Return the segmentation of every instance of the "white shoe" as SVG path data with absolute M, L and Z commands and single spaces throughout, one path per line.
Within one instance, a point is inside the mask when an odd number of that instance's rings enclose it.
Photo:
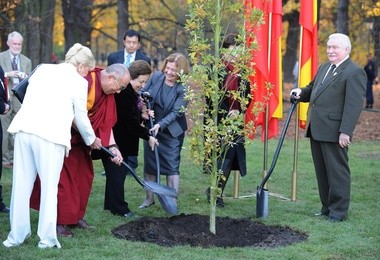
M 15 244 L 11 243 L 7 240 L 5 240 L 4 242 L 3 240 L 3 245 L 8 248 L 17 246 L 20 244 Z

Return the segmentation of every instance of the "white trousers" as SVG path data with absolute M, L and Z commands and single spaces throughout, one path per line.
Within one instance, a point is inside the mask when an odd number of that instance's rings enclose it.
M 30 199 L 37 173 L 41 181 L 41 196 L 39 214 L 38 228 L 37 233 L 40 239 L 38 244 L 39 248 L 54 247 L 60 248 L 61 246 L 57 238 L 56 228 L 57 218 L 57 200 L 58 184 L 65 154 L 65 146 L 49 142 L 35 135 L 21 132 L 15 134 L 13 177 L 10 211 L 10 224 L 11 230 L 7 238 L 3 243 L 6 247 L 16 246 L 24 242 L 25 239 L 31 236 L 30 211 Z

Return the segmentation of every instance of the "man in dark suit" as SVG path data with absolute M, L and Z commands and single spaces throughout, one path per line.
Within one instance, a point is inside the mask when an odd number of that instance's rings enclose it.
M 151 66 L 151 60 L 141 51 L 138 49 L 142 46 L 140 42 L 141 38 L 140 34 L 136 31 L 132 29 L 128 29 L 124 35 L 123 40 L 124 45 L 125 49 L 114 52 L 109 55 L 107 60 L 108 66 L 117 63 L 121 63 L 128 67 L 134 61 L 138 60 L 142 60 L 146 61 Z M 126 163 L 136 170 L 138 163 L 138 156 L 128 156 Z
M 317 215 L 326 216 L 331 222 L 338 222 L 347 218 L 350 199 L 350 169 L 348 163 L 348 147 L 351 142 L 354 129 L 363 107 L 367 80 L 365 71 L 352 61 L 349 57 L 351 49 L 350 39 L 344 34 L 336 33 L 330 35 L 327 44 L 327 53 L 329 61 L 321 65 L 314 79 L 305 88 L 292 90 L 291 93 L 295 93 L 301 102 L 309 102 L 307 122 L 307 132 L 306 136 L 310 138 L 312 156 L 316 173 L 322 209 Z
M 131 63 L 136 60 L 144 60 L 150 64 L 151 64 L 151 60 L 141 51 L 139 49 L 141 46 L 141 41 L 140 43 L 141 38 L 140 34 L 136 31 L 132 29 L 128 29 L 130 30 L 127 30 L 125 34 L 124 33 L 123 41 L 125 48 L 122 50 L 117 51 L 110 54 L 109 55 L 107 60 L 108 64 L 108 66 L 113 64 L 116 63 L 122 63 L 127 67 L 129 67 L 130 63 Z

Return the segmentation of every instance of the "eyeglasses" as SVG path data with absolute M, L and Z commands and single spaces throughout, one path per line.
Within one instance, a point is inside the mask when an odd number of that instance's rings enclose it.
M 121 86 L 118 82 L 115 76 L 113 76 L 114 79 L 117 84 L 119 89 L 122 90 L 126 89 L 126 86 Z

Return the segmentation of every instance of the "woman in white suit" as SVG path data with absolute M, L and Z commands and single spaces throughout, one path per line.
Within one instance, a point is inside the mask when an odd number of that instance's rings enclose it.
M 22 107 L 11 123 L 8 132 L 15 135 L 13 182 L 10 209 L 10 220 L 11 230 L 7 238 L 3 243 L 7 247 L 17 246 L 31 235 L 29 200 L 37 174 L 37 172 L 41 181 L 41 196 L 39 220 L 37 233 L 40 239 L 38 244 L 39 248 L 61 247 L 56 235 L 57 207 L 57 189 L 64 158 L 70 150 L 70 130 L 73 122 L 78 129 L 86 144 L 95 149 L 101 149 L 101 140 L 96 137 L 88 118 L 86 106 L 87 100 L 87 82 L 84 78 L 88 71 L 93 69 L 95 65 L 95 59 L 90 49 L 77 43 L 66 54 L 65 63 L 59 64 L 44 64 L 38 67 L 30 78 L 27 92 Z

